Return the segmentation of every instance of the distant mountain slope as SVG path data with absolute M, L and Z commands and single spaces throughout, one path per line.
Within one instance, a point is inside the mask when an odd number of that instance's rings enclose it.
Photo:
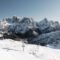
M 47 44 L 51 45 L 51 44 L 55 45 L 59 43 L 60 41 L 60 31 L 56 31 L 54 32 L 53 32 L 42 34 L 38 36 L 37 37 L 30 40 L 29 42 L 33 44 L 39 44 L 43 45 L 44 44 L 49 45 Z

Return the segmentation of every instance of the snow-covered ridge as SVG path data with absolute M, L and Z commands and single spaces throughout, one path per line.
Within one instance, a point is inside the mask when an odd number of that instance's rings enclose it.
M 20 19 L 18 19 L 17 17 L 13 17 L 13 18 L 7 18 L 1 21 L 1 25 L 0 26 L 1 26 L 1 29 L 4 29 L 6 31 L 8 29 L 8 31 L 13 32 L 14 31 L 15 33 L 19 33 L 20 32 L 20 33 L 24 33 L 29 30 L 28 30 L 36 27 L 36 23 L 33 20 L 32 18 L 27 18 L 27 17 L 25 17 L 20 20 Z M 2 28 L 3 27 L 3 28 Z M 6 30 L 5 29 L 6 29 Z
M 34 21 L 32 18 L 24 17 L 21 19 L 18 18 L 14 16 L 12 18 L 8 18 L 4 19 L 1 21 L 0 22 L 0 29 L 2 29 L 6 31 L 9 30 L 7 31 L 13 32 L 14 31 L 16 33 L 20 33 L 18 32 L 23 33 L 24 33 L 30 29 L 36 29 L 37 28 L 43 33 L 56 30 L 60 30 L 60 23 L 59 25 L 58 21 L 52 22 L 54 21 L 48 21 L 46 18 L 42 20 L 39 22 Z

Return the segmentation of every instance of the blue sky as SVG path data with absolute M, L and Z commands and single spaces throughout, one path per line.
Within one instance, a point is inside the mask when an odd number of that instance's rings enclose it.
M 0 19 L 2 19 L 4 17 L 11 17 L 15 15 L 16 16 L 25 16 L 32 17 L 36 20 L 40 20 L 46 17 L 49 19 L 58 20 L 60 20 L 60 0 L 0 0 Z

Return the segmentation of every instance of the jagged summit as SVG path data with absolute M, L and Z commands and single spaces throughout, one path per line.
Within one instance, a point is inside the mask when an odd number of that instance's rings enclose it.
M 44 30 L 48 28 L 49 26 L 49 20 L 48 22 L 47 18 L 45 18 L 39 22 L 39 26 L 40 30 Z
M 33 22 L 33 19 L 31 18 L 25 17 L 23 18 L 22 18 L 21 22 L 23 22 L 24 24 L 24 22 L 29 24 L 29 23 Z
M 12 23 L 18 23 L 20 20 L 18 17 L 14 16 L 11 18 L 6 18 L 2 20 L 5 21 L 6 21 L 11 24 Z

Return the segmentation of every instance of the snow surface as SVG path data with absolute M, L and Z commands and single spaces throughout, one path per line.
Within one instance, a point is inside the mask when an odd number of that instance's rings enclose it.
M 26 44 L 21 41 L 14 41 L 10 39 L 3 39 L 5 40 L 0 40 L 0 60 L 21 60 L 19 59 L 24 60 L 60 60 L 60 49 L 54 49 L 47 47 L 46 47 L 35 45 Z

